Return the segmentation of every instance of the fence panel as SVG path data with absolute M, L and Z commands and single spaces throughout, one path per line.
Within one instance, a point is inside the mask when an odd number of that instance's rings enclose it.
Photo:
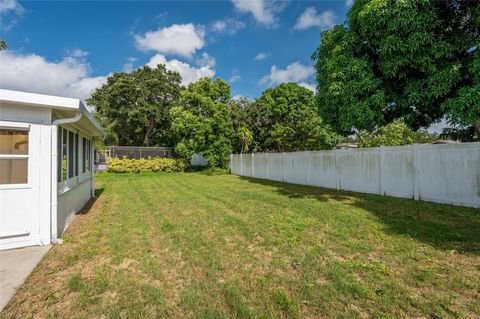
M 308 184 L 310 185 L 323 187 L 328 188 L 338 188 L 337 182 L 338 178 L 337 175 L 337 171 L 335 155 L 335 151 L 315 151 L 313 152 L 308 152 Z
M 389 147 L 384 149 L 384 162 L 382 175 L 384 181 L 383 194 L 398 197 L 409 198 L 413 198 L 414 194 L 414 189 L 413 185 L 414 181 L 413 150 L 413 146 L 407 146 L 403 147 Z
M 457 145 L 419 145 L 417 150 L 418 162 L 417 160 L 418 188 L 419 196 L 422 200 L 465 205 L 480 201 L 480 148 L 472 143 L 461 148 L 455 147 Z
M 466 206 L 480 207 L 480 142 L 448 145 L 433 145 L 429 144 L 395 147 L 385 147 L 362 149 L 282 153 L 235 154 L 231 156 L 231 168 L 233 174 L 322 187 L 385 195 Z

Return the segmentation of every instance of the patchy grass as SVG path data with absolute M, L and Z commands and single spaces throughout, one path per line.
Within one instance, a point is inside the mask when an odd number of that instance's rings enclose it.
M 223 175 L 213 176 L 197 173 L 160 173 L 137 175 L 102 175 L 97 177 L 98 198 L 92 207 L 80 214 L 64 234 L 65 244 L 53 248 L 34 271 L 1 315 L 5 318 L 92 318 L 144 318 L 161 317 L 184 318 L 414 318 L 479 318 L 480 311 L 480 210 L 369 195 L 358 194 Z

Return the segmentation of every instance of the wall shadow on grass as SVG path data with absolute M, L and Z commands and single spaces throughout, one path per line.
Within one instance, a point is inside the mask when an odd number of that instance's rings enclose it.
M 480 209 L 471 208 L 417 201 L 392 197 L 335 190 L 311 186 L 299 185 L 245 177 L 240 177 L 242 180 L 271 187 L 275 187 L 278 194 L 292 198 L 313 198 L 323 201 L 336 201 L 340 204 L 356 207 L 371 213 L 387 227 L 383 230 L 389 234 L 406 236 L 444 250 L 455 250 L 459 252 L 480 255 Z
M 104 191 L 104 188 L 96 188 L 95 191 L 95 197 L 91 198 L 84 206 L 80 211 L 78 211 L 76 215 L 85 215 L 89 213 L 92 207 L 99 198 Z

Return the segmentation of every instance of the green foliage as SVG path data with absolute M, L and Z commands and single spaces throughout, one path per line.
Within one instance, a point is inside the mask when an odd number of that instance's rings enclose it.
M 257 152 L 262 151 L 294 151 L 324 149 L 332 149 L 338 141 L 338 136 L 322 120 L 315 110 L 314 97 L 313 92 L 295 83 L 283 83 L 276 87 L 268 89 L 252 104 L 248 105 L 245 109 L 245 120 L 253 135 L 253 150 Z
M 359 147 L 365 148 L 369 147 L 388 146 L 400 146 L 405 145 L 412 144 L 413 140 L 412 135 L 412 131 L 402 122 L 397 120 L 385 126 L 379 128 L 371 132 L 365 130 L 358 132 L 358 143 Z
M 439 138 L 438 134 L 434 133 L 430 133 L 425 129 L 418 129 L 420 130 L 411 133 L 412 141 L 414 143 L 419 143 L 417 144 L 426 143 L 431 143 L 436 141 L 440 139 Z
M 480 40 L 480 2 L 456 0 L 437 1 L 425 0 L 395 1 L 383 0 L 357 0 L 349 12 L 346 26 L 338 26 L 322 34 L 322 41 L 315 54 L 319 96 L 318 103 L 320 114 L 340 132 L 347 132 L 353 128 L 372 130 L 377 127 L 401 118 L 414 130 L 427 126 L 441 119 L 446 114 L 453 122 L 471 125 L 479 119 L 479 84 L 477 59 Z
M 243 126 L 244 127 L 240 127 L 237 131 L 237 137 L 241 147 L 241 153 L 247 153 L 253 141 L 253 136 L 251 132 L 248 128 Z
M 93 93 L 88 103 L 95 106 L 95 115 L 106 130 L 109 144 L 143 146 L 160 145 L 158 146 L 172 145 L 173 141 L 170 131 L 170 109 L 178 100 L 181 89 L 181 76 L 176 72 L 168 71 L 164 65 L 159 65 L 155 68 L 144 67 L 129 73 L 115 73 L 107 78 L 107 83 Z
M 188 167 L 188 163 L 185 160 L 181 159 L 164 158 L 154 157 L 155 158 L 141 159 L 113 158 L 109 158 L 108 163 L 108 172 L 117 173 L 133 173 L 156 172 L 182 172 Z
M 8 48 L 8 45 L 6 41 L 1 39 L 0 40 L 0 51 L 4 50 Z
M 190 158 L 196 153 L 201 154 L 206 158 L 210 167 L 220 167 L 225 166 L 233 149 L 232 144 L 234 133 L 232 121 L 228 104 L 231 98 L 230 93 L 230 87 L 228 83 L 221 79 L 212 80 L 209 78 L 203 78 L 198 81 L 190 84 L 186 90 L 182 92 L 178 106 L 172 108 L 170 113 L 172 120 L 172 130 L 179 142 L 176 147 L 176 152 L 185 158 Z
M 357 54 L 356 49 L 359 40 L 350 30 L 342 26 L 336 26 L 335 28 L 322 34 L 322 44 L 315 53 L 313 57 L 316 61 L 318 89 L 317 102 L 319 112 L 323 119 L 339 132 L 349 134 L 353 127 L 371 130 L 380 125 L 384 124 L 384 117 L 383 110 L 386 104 L 385 94 L 381 86 L 381 81 L 374 72 L 370 58 L 367 54 Z
M 214 167 L 209 167 L 201 170 L 200 173 L 212 176 L 217 175 L 225 175 L 230 174 L 230 170 L 226 168 Z

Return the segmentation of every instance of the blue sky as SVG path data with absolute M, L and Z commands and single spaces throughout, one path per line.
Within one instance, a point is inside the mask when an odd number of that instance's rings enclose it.
M 345 21 L 350 1 L 269 1 L 265 0 L 199 1 L 158 1 L 138 2 L 114 1 L 92 2 L 51 2 L 0 0 L 1 38 L 8 42 L 9 49 L 0 54 L 0 87 L 5 88 L 76 97 L 84 99 L 113 72 L 129 71 L 144 65 L 166 64 L 168 68 L 178 71 L 183 75 L 185 85 L 203 76 L 220 77 L 230 82 L 233 95 L 254 98 L 267 88 L 284 81 L 294 81 L 312 89 L 316 84 L 311 55 L 320 42 L 320 32 Z

